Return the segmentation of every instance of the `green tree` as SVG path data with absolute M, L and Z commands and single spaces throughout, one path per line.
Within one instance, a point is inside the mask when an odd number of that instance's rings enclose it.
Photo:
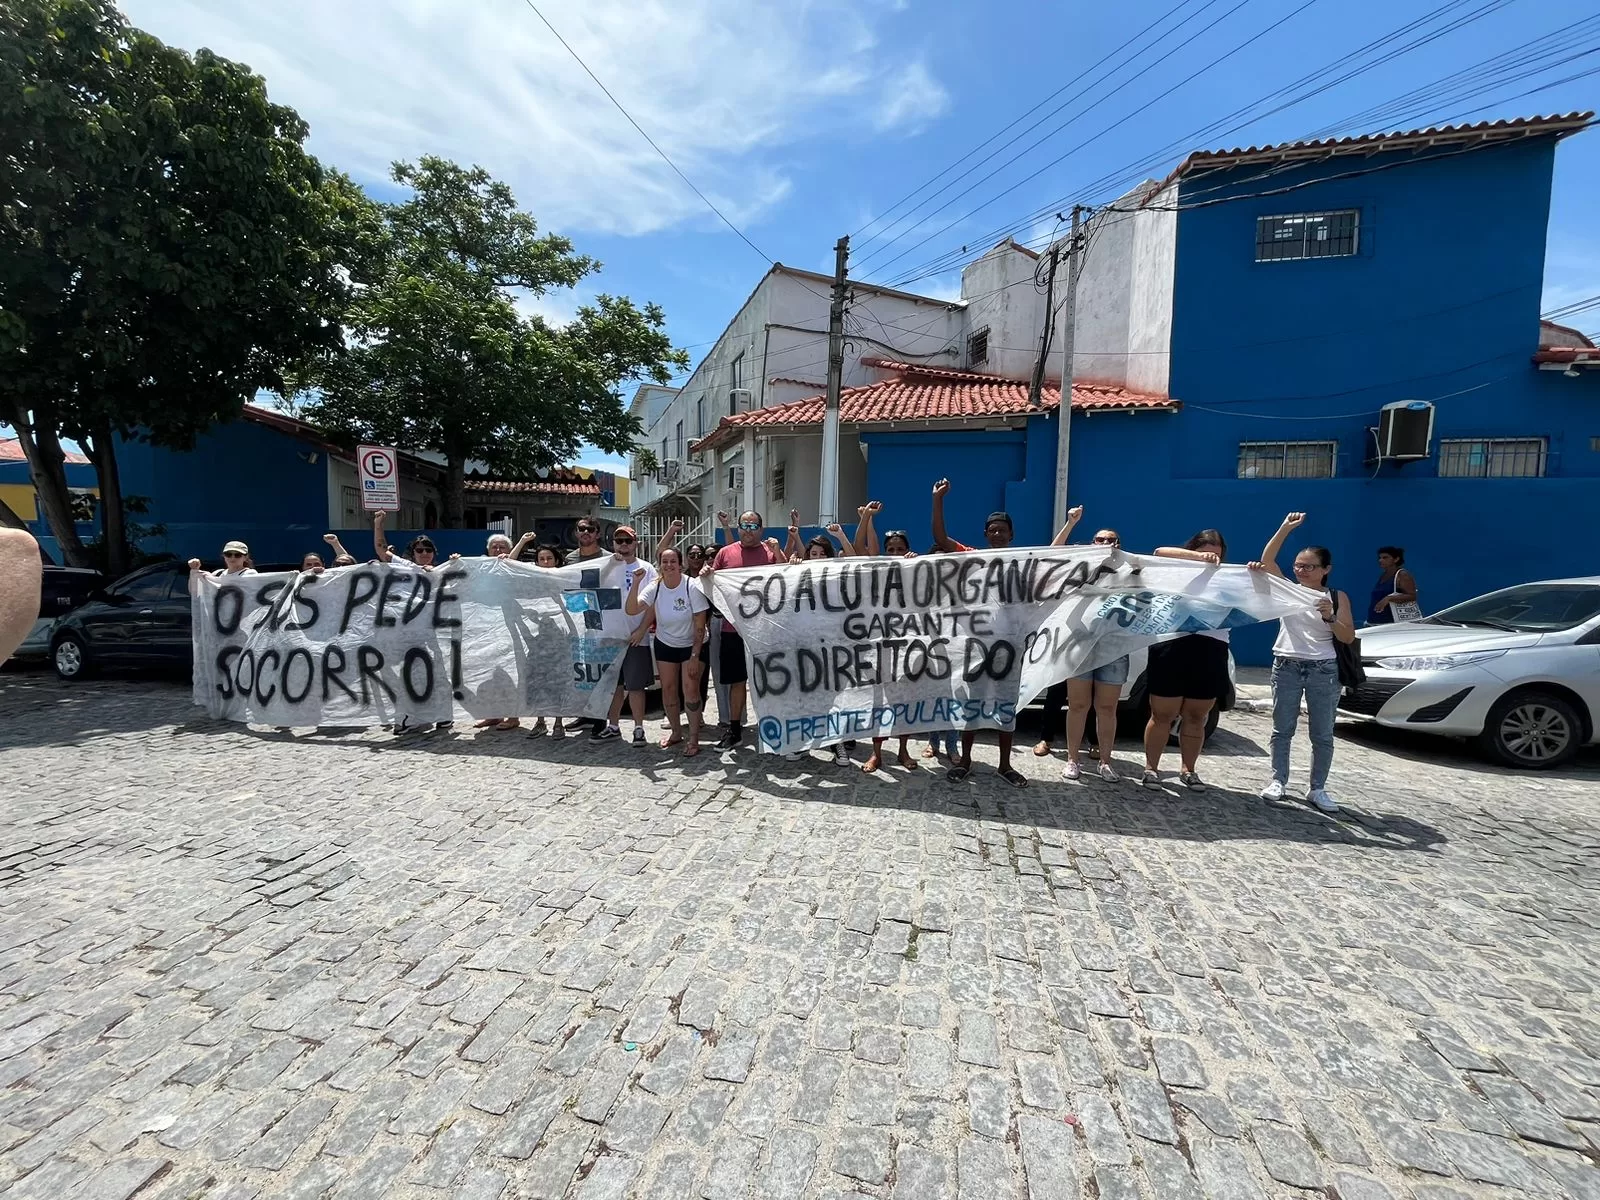
M 482 460 L 495 474 L 524 475 L 568 460 L 585 440 L 612 454 L 631 450 L 640 428 L 620 398 L 624 382 L 646 378 L 664 383 L 687 358 L 671 348 L 661 308 L 603 294 L 562 327 L 518 313 L 516 289 L 540 297 L 554 288 L 570 288 L 600 267 L 561 235 L 539 235 L 535 219 L 518 208 L 511 189 L 479 168 L 468 168 L 428 156 L 416 164 L 396 163 L 392 178 L 413 191 L 409 199 L 385 208 L 390 237 L 377 281 L 357 297 L 348 316 L 348 347 L 310 378 L 318 390 L 300 411 L 337 435 L 441 453 L 447 462 L 444 526 L 462 526 L 467 460 Z
M 236 416 L 258 390 L 283 388 L 285 374 L 310 357 L 328 355 L 340 346 L 342 310 L 384 236 L 376 208 L 348 178 L 326 170 L 302 148 L 308 129 L 292 109 L 269 103 L 264 81 L 244 67 L 203 50 L 191 56 L 129 26 L 110 0 L 8 0 L 0 9 L 0 270 L 0 415 L 20 436 L 47 519 L 70 563 L 90 560 L 73 529 L 60 442 L 77 439 L 95 466 L 101 494 L 107 568 L 117 573 L 128 561 L 126 514 L 116 463 L 117 438 L 141 438 L 182 450 L 210 425 Z

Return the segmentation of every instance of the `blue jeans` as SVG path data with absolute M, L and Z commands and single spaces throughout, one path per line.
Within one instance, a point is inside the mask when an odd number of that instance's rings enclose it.
M 1288 784 L 1291 742 L 1298 726 L 1302 695 L 1306 704 L 1312 752 L 1310 786 L 1313 790 L 1325 788 L 1333 757 L 1335 716 L 1340 692 L 1337 661 L 1296 659 L 1275 656 L 1272 669 L 1273 729 L 1270 742 L 1273 778 L 1281 784 Z

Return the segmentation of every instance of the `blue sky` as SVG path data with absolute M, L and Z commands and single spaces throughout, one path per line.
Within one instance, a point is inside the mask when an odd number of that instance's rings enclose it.
M 1600 34 L 1600 4 L 1549 0 L 1126 0 L 1118 5 L 941 0 L 810 0 L 802 5 L 742 0 L 545 0 L 540 9 L 650 135 L 764 254 L 793 266 L 831 272 L 835 238 L 859 231 L 852 272 L 877 282 L 906 282 L 908 290 L 955 295 L 959 247 L 981 251 L 1002 228 L 1023 239 L 1049 231 L 1036 215 L 1075 200 L 1103 201 L 1144 176 L 1161 176 L 1189 149 L 1600 107 Z M 172 44 L 242 59 L 265 76 L 274 100 L 292 105 L 311 123 L 311 149 L 384 197 L 388 162 L 430 152 L 483 166 L 512 185 L 524 207 L 605 265 L 581 290 L 527 301 L 555 320 L 601 289 L 663 305 L 675 343 L 702 354 L 767 268 L 765 259 L 722 224 L 630 127 L 522 0 L 274 0 L 272 4 L 123 0 L 131 20 Z M 1544 307 L 1600 292 L 1600 242 L 1594 197 L 1600 194 L 1600 128 L 1565 141 L 1557 157 Z M 1341 82 L 1322 78 L 1268 102 L 1262 98 L 1392 32 L 1395 40 L 1351 60 L 1341 75 L 1392 51 L 1393 60 Z M 1453 86 L 1430 88 L 1435 81 L 1533 41 L 1521 61 Z M 952 185 L 920 206 L 890 206 L 973 150 L 977 151 L 922 195 Z M 1267 113 L 1326 81 L 1320 94 Z

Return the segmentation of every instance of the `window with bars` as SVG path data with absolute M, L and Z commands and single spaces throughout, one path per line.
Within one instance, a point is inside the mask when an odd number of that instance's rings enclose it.
M 1337 443 L 1333 441 L 1310 441 L 1306 442 L 1247 442 L 1239 444 L 1238 479 L 1319 478 L 1332 478 L 1335 474 Z
M 1353 255 L 1357 253 L 1359 225 L 1358 210 L 1351 209 L 1316 213 L 1293 214 L 1258 217 L 1256 228 L 1256 262 L 1298 260 Z
M 969 364 L 975 366 L 987 361 L 989 330 L 986 328 L 971 335 L 968 339 L 968 354 Z
M 1546 473 L 1547 439 L 1542 437 L 1529 438 L 1465 439 L 1440 439 L 1437 474 L 1441 477 L 1490 478 L 1523 477 L 1543 477 Z

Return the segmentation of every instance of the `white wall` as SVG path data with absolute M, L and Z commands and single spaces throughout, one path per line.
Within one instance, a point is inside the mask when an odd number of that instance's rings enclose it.
M 1077 331 L 1074 348 L 1075 376 L 1081 380 L 1114 384 L 1165 396 L 1168 384 L 1177 212 L 1162 210 L 1176 202 L 1174 186 L 1153 194 L 1156 185 L 1148 181 L 1118 200 L 1113 209 L 1089 224 L 1092 234 L 1081 268 L 1077 299 Z
M 1031 377 L 1042 330 L 1044 299 L 1032 282 L 1039 261 L 1009 243 L 996 247 L 962 270 L 962 297 L 966 304 L 961 358 L 955 365 L 982 372 L 1017 378 Z M 972 335 L 988 329 L 988 351 L 986 361 L 975 363 L 968 361 L 967 344 Z M 1064 287 L 1064 275 L 1058 275 L 1058 287 Z M 1049 374 L 1060 375 L 1058 367 Z

